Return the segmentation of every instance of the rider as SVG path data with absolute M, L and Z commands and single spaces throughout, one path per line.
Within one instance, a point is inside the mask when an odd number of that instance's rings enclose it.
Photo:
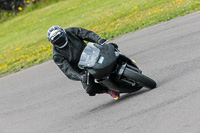
M 77 27 L 71 27 L 64 30 L 62 27 L 58 26 L 51 26 L 47 32 L 47 37 L 49 41 L 53 44 L 53 60 L 66 76 L 70 79 L 83 82 L 82 83 L 83 87 L 90 96 L 94 96 L 97 94 L 105 93 L 110 94 L 116 101 L 119 97 L 119 93 L 116 92 L 111 90 L 106 87 L 94 82 L 94 77 L 90 76 L 89 84 L 86 83 L 87 79 L 85 72 L 78 67 L 78 63 L 82 52 L 84 48 L 85 48 L 87 44 L 83 40 L 95 43 L 100 44 L 104 43 L 106 40 L 100 37 L 95 33 L 92 31 Z M 116 47 L 118 47 L 116 44 L 110 43 Z

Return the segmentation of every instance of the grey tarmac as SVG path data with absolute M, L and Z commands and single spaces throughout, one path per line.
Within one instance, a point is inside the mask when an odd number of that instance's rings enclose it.
M 150 91 L 145 88 L 137 93 L 127 94 L 123 94 L 120 99 L 116 101 L 106 94 L 98 95 L 94 97 L 89 97 L 82 88 L 81 83 L 76 81 L 69 80 L 65 76 L 51 60 L 44 63 L 2 78 L 0 78 L 0 133 L 95 133 L 150 133 L 200 133 L 200 54 L 200 12 L 196 12 L 191 14 L 176 18 L 167 22 L 164 22 L 151 27 L 127 34 L 112 40 L 119 45 L 120 50 L 128 56 L 136 61 L 143 73 L 152 78 L 157 82 L 158 86 L 156 89 Z

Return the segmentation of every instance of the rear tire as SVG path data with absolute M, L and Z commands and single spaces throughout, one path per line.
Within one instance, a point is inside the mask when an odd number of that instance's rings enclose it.
M 124 69 L 123 77 L 127 78 L 128 80 L 133 81 L 142 86 L 144 86 L 150 89 L 154 89 L 157 85 L 155 81 L 152 79 L 148 77 L 133 70 L 126 67 L 125 71 Z

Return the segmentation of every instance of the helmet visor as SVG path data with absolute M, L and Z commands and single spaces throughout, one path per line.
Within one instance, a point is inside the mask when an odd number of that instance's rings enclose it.
M 62 32 L 58 35 L 57 35 L 51 43 L 56 46 L 59 47 L 64 47 L 62 46 L 66 45 L 67 41 L 67 38 L 65 33 L 63 32 Z

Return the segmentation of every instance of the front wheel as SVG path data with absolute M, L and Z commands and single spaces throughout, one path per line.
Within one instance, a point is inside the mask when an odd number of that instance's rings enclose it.
M 144 86 L 150 89 L 154 89 L 157 85 L 155 81 L 152 79 L 146 76 L 135 71 L 131 69 L 126 67 L 125 71 L 124 69 L 123 77 L 131 81 L 133 81 L 142 86 Z

